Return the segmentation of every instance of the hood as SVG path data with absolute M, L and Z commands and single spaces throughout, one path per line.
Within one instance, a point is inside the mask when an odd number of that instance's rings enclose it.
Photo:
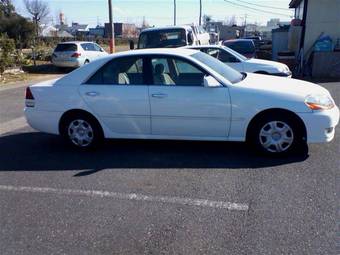
M 247 73 L 247 77 L 241 82 L 234 85 L 236 86 L 240 86 L 255 90 L 259 92 L 274 94 L 281 96 L 285 95 L 289 98 L 304 98 L 309 95 L 314 94 L 322 95 L 326 95 L 330 96 L 329 91 L 322 87 L 318 85 L 313 83 L 295 79 L 284 78 L 275 76 L 257 74 Z
M 246 60 L 247 63 L 256 64 L 261 66 L 272 67 L 273 67 L 279 70 L 280 69 L 284 69 L 285 71 L 287 67 L 288 66 L 282 63 L 273 61 L 258 59 L 253 58 L 251 59 Z

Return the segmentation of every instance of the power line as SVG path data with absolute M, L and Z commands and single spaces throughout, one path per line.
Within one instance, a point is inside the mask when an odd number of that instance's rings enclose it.
M 288 9 L 287 8 L 273 7 L 275 6 L 262 5 L 254 3 L 246 2 L 248 1 L 238 0 L 238 2 L 240 2 L 251 5 L 260 7 L 274 9 L 279 10 L 283 10 L 288 11 Z
M 265 10 L 262 10 L 251 7 L 241 4 L 240 4 L 226 0 L 224 0 L 224 2 L 232 4 L 236 6 L 250 9 L 258 12 L 267 13 L 271 14 L 276 15 L 287 17 L 291 17 L 292 16 L 280 13 L 273 12 Z

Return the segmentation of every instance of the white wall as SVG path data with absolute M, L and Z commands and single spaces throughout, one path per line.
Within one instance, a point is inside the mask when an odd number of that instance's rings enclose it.
M 338 38 L 340 38 L 340 0 L 309 0 L 308 8 L 307 13 L 307 18 L 305 40 L 305 47 L 304 52 L 306 52 L 312 47 L 314 43 L 322 32 L 332 37 L 333 41 L 336 43 Z

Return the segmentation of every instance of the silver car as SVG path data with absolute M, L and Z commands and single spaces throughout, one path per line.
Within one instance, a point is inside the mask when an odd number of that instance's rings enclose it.
M 88 63 L 94 60 L 103 57 L 109 54 L 101 47 L 97 44 L 92 42 L 75 41 L 73 42 L 67 42 L 59 43 L 55 49 L 52 55 L 52 62 L 54 66 L 61 67 L 71 67 L 76 68 Z

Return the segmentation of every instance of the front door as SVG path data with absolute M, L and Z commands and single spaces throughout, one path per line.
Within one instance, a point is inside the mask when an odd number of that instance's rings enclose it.
M 153 85 L 150 86 L 149 91 L 151 109 L 152 135 L 172 138 L 205 139 L 222 139 L 228 136 L 231 114 L 228 88 L 222 86 L 214 88 L 208 87 L 204 87 L 204 77 L 207 73 L 194 64 L 187 60 L 164 56 L 151 58 L 151 67 L 153 74 Z
M 112 132 L 115 137 L 141 137 L 151 134 L 150 119 L 150 107 L 148 89 L 143 75 L 144 69 L 143 59 L 140 57 L 121 57 L 110 61 L 100 69 L 84 84 L 80 86 L 80 94 L 88 106 Z

